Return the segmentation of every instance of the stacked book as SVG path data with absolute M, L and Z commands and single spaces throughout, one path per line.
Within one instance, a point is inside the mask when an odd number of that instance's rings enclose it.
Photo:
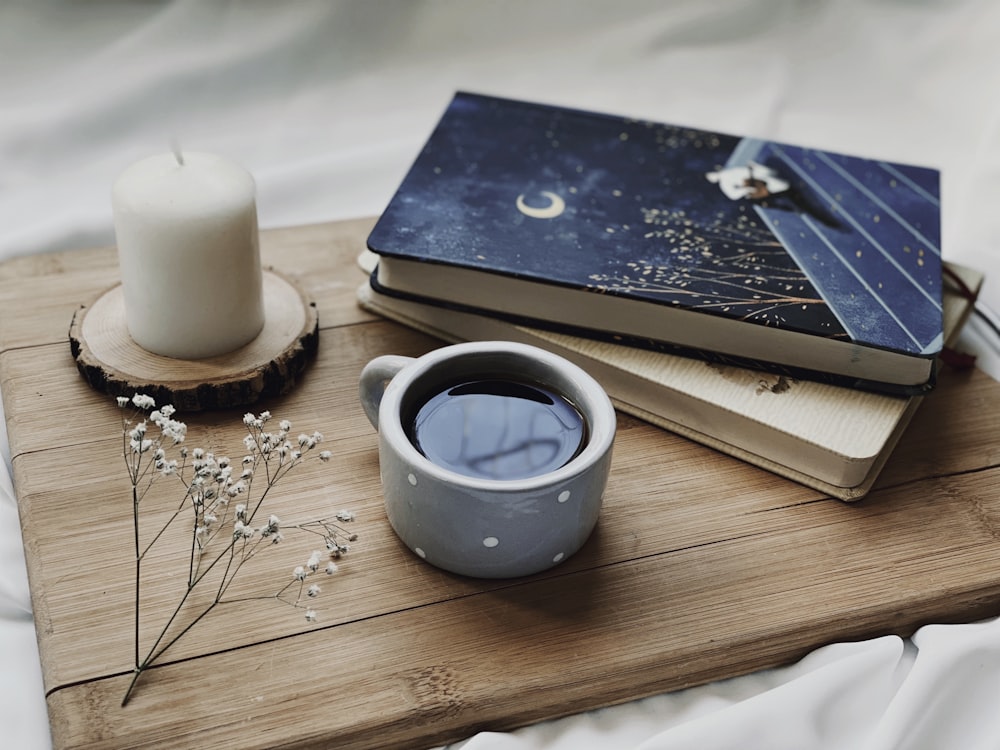
M 947 266 L 941 261 L 939 175 L 935 170 L 700 130 L 459 92 L 447 109 L 368 239 L 370 279 L 358 292 L 362 306 L 446 340 L 515 339 L 555 351 L 589 370 L 623 411 L 845 500 L 864 497 L 923 396 L 933 389 L 936 363 L 949 335 L 960 327 L 983 278 L 970 269 Z M 947 278 L 955 277 L 964 293 L 951 291 Z

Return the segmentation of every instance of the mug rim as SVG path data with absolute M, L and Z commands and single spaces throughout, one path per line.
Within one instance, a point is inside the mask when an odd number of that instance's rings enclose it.
M 560 483 L 594 465 L 612 446 L 616 430 L 616 418 L 614 408 L 606 392 L 594 378 L 573 362 L 548 350 L 518 342 L 497 340 L 466 342 L 442 346 L 414 359 L 392 377 L 386 388 L 379 406 L 379 432 L 401 456 L 430 477 L 449 484 L 496 493 L 530 491 Z M 558 371 L 578 385 L 585 404 L 574 402 L 588 424 L 588 438 L 583 450 L 559 468 L 536 476 L 514 479 L 490 479 L 466 475 L 440 466 L 421 453 L 412 443 L 406 434 L 402 421 L 403 398 L 408 389 L 423 375 L 451 359 L 472 353 L 479 354 L 512 354 L 542 363 L 547 369 Z

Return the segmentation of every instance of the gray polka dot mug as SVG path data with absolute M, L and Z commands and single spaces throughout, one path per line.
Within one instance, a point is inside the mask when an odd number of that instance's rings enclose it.
M 386 510 L 392 528 L 413 554 L 438 567 L 457 574 L 485 578 L 505 578 L 535 574 L 560 563 L 582 548 L 597 522 L 610 468 L 616 421 L 612 404 L 602 387 L 576 364 L 542 349 L 514 342 L 484 341 L 442 347 L 418 358 L 385 355 L 366 364 L 359 381 L 360 402 L 377 432 L 381 478 Z

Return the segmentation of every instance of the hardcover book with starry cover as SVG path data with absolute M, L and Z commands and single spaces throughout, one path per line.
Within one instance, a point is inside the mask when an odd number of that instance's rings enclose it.
M 932 387 L 934 360 L 942 346 L 939 174 L 936 170 L 707 131 L 467 93 L 457 93 L 369 237 L 368 247 L 380 256 L 371 284 L 379 292 L 585 336 L 875 390 L 917 393 Z

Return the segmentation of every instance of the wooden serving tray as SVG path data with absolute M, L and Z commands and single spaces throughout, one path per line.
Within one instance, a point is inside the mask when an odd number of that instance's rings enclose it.
M 598 529 L 583 550 L 564 564 L 535 578 L 485 582 L 452 576 L 420 562 L 395 539 L 382 510 L 375 436 L 357 401 L 357 380 L 364 362 L 384 353 L 419 355 L 439 342 L 361 311 L 353 293 L 363 276 L 354 264 L 372 220 L 264 232 L 263 261 L 299 281 L 317 303 L 320 326 L 319 355 L 291 394 L 252 407 L 324 434 L 334 459 L 321 471 L 305 467 L 269 500 L 278 516 L 307 518 L 351 508 L 360 538 L 324 591 L 316 624 L 266 601 L 226 605 L 189 632 L 142 681 L 126 707 L 120 707 L 132 667 L 131 501 L 120 455 L 119 413 L 109 397 L 91 390 L 76 371 L 66 335 L 75 309 L 119 278 L 113 248 L 35 256 L 0 263 L 0 378 L 55 748 L 328 748 L 430 747 L 489 729 L 499 730 L 786 663 L 827 642 L 910 632 L 925 623 L 968 620 L 1000 613 L 1000 385 L 979 372 L 943 372 L 938 389 L 926 399 L 869 497 L 848 505 L 621 414 L 612 472 Z M 240 446 L 242 410 L 184 415 L 192 446 Z M 143 584 L 160 610 L 175 599 L 177 562 L 165 557 Z

